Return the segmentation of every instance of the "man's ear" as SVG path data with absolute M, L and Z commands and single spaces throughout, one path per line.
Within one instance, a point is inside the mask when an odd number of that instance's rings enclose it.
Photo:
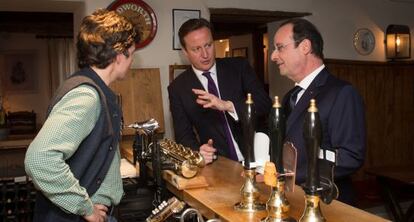
M 300 43 L 300 47 L 302 51 L 304 54 L 308 54 L 312 53 L 312 48 L 310 40 L 306 39 L 302 40 Z
M 124 55 L 120 53 L 118 53 L 115 58 L 114 61 L 117 65 L 118 64 L 120 63 L 122 58 L 120 58 Z
M 186 49 L 184 48 L 182 48 L 182 51 L 186 57 L 188 57 L 188 53 Z

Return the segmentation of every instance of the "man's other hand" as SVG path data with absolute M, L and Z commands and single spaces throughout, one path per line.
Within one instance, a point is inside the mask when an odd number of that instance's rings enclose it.
M 87 215 L 83 217 L 87 222 L 105 222 L 107 218 L 107 213 L 108 209 L 105 205 L 99 204 L 95 204 L 93 209 L 93 213 L 91 215 Z
M 212 162 L 216 159 L 217 159 L 216 153 L 216 149 L 213 146 L 213 140 L 211 139 L 209 139 L 207 144 L 203 144 L 200 148 L 199 150 L 200 153 L 203 157 L 206 164 L 208 164 Z
M 230 101 L 226 101 L 222 100 L 214 95 L 207 92 L 208 91 L 197 89 L 192 89 L 193 93 L 197 95 L 196 103 L 197 103 L 205 108 L 209 108 L 221 111 L 234 112 L 234 107 L 232 102 Z

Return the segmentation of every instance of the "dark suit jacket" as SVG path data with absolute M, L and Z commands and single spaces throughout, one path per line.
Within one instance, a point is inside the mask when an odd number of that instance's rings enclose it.
M 316 77 L 304 93 L 288 117 L 286 125 L 286 141 L 293 142 L 298 152 L 296 180 L 298 184 L 304 183 L 306 176 L 306 165 L 307 161 L 306 156 L 306 147 L 303 134 L 303 130 L 304 118 L 310 103 L 310 99 L 315 98 L 321 121 L 322 129 L 322 135 L 321 148 L 336 149 L 338 153 L 337 164 L 335 168 L 335 177 L 340 193 L 340 198 L 347 193 L 350 188 L 342 186 L 343 183 L 350 185 L 349 175 L 355 172 L 363 163 L 365 156 L 366 134 L 364 105 L 362 99 L 353 86 L 346 82 L 338 79 L 329 73 L 325 67 Z M 288 92 L 283 99 L 283 106 L 288 108 L 290 93 L 292 92 Z M 349 202 L 347 199 L 343 202 Z
M 168 87 L 170 105 L 170 109 L 172 114 L 176 142 L 192 148 L 198 150 L 201 144 L 207 143 L 208 139 L 213 139 L 214 143 L 214 147 L 218 149 L 218 154 L 229 157 L 225 135 L 225 133 L 216 110 L 210 109 L 206 109 L 196 103 L 196 96 L 192 91 L 193 88 L 200 89 L 204 89 L 201 83 L 191 68 L 178 76 Z M 232 101 L 240 119 L 248 92 L 252 94 L 256 110 L 258 116 L 267 116 L 271 106 L 271 101 L 250 65 L 244 59 L 236 58 L 216 59 L 216 66 L 219 90 L 222 99 Z M 241 131 L 240 121 L 236 121 L 226 112 L 226 116 L 233 134 L 240 147 Z M 194 129 L 197 133 L 199 138 L 195 136 Z

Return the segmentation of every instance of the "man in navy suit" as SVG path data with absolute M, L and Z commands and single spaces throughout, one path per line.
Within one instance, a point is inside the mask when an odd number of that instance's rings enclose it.
M 240 58 L 232 58 L 216 59 L 210 22 L 202 18 L 200 19 L 190 19 L 180 27 L 179 35 L 184 54 L 191 63 L 191 67 L 176 78 L 168 87 L 170 105 L 173 121 L 176 142 L 200 151 L 207 163 L 212 162 L 217 153 L 237 161 L 243 161 L 243 156 L 241 152 L 242 146 L 239 142 L 241 138 L 240 116 L 247 97 L 247 93 L 251 93 L 256 107 L 256 115 L 267 117 L 271 107 L 271 101 L 248 62 Z
M 270 58 L 277 64 L 281 75 L 287 77 L 295 82 L 296 87 L 285 95 L 282 103 L 288 116 L 286 126 L 286 140 L 294 144 L 298 152 L 296 183 L 300 184 L 305 181 L 306 173 L 306 147 L 303 134 L 304 118 L 310 103 L 310 99 L 315 99 L 318 107 L 322 128 L 322 135 L 321 148 L 337 151 L 337 165 L 335 169 L 335 182 L 339 190 L 339 200 L 352 205 L 354 197 L 350 175 L 363 165 L 365 156 L 366 134 L 364 105 L 361 97 L 353 86 L 346 82 L 338 79 L 329 73 L 323 62 L 323 38 L 315 26 L 305 19 L 292 19 L 281 24 L 274 37 L 274 50 Z M 290 105 L 293 98 L 293 109 Z

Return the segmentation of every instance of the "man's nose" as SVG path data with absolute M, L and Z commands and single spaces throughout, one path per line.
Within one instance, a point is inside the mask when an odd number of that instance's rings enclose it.
M 279 59 L 279 52 L 277 50 L 273 50 L 272 54 L 271 55 L 271 59 L 273 62 L 277 62 L 277 59 Z
M 201 56 L 204 58 L 208 57 L 208 51 L 204 48 L 202 48 L 201 52 Z

